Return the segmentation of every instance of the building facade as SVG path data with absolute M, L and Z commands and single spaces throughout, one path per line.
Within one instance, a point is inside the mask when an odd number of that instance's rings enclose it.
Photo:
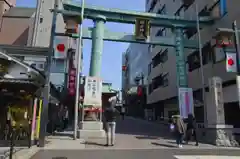
M 201 37 L 204 75 L 204 82 L 206 93 L 206 102 L 207 106 L 211 106 L 210 104 L 208 82 L 211 77 L 217 76 L 221 78 L 223 82 L 223 93 L 225 112 L 225 116 L 226 124 L 237 126 L 236 121 L 240 120 L 237 114 L 240 113 L 238 102 L 236 82 L 236 74 L 226 72 L 226 68 L 225 54 L 222 48 L 216 47 L 216 40 L 213 38 L 217 35 L 216 28 L 231 28 L 232 22 L 235 20 L 239 21 L 240 20 L 238 15 L 240 11 L 238 10 L 239 1 L 235 0 L 230 1 L 226 1 L 227 5 L 227 13 L 213 25 L 205 28 L 201 29 Z M 178 101 L 177 97 L 178 93 L 175 48 L 170 48 L 159 46 L 149 46 L 149 53 L 152 59 L 149 65 L 150 69 L 148 81 L 149 85 L 149 89 L 147 97 L 147 103 L 156 107 L 164 107 L 163 112 L 156 113 L 156 116 L 163 116 L 167 118 L 178 111 Z M 196 7 L 198 10 L 198 16 L 210 15 L 215 16 L 219 12 L 218 8 L 220 1 L 212 0 L 196 0 L 187 5 L 183 1 L 171 0 L 146 0 L 146 11 L 160 14 L 180 16 L 187 19 L 196 20 L 197 18 Z M 194 102 L 195 108 L 195 115 L 199 122 L 203 122 L 203 99 L 201 90 L 202 86 L 200 66 L 200 59 L 198 50 L 189 50 L 185 49 L 186 63 L 188 71 L 188 86 L 193 89 Z M 151 36 L 172 36 L 174 35 L 171 30 L 167 28 L 153 27 L 151 30 Z M 198 40 L 197 32 L 197 28 L 189 28 L 184 31 L 185 38 L 194 40 Z
M 124 102 L 128 108 L 127 108 L 129 113 L 134 116 L 143 117 L 144 115 L 144 110 L 146 106 L 146 90 L 148 83 L 148 68 L 149 58 L 148 49 L 148 45 L 136 44 L 130 44 L 128 48 L 124 54 L 123 55 L 122 60 L 123 58 L 122 65 L 126 67 L 127 68 L 123 69 L 122 76 L 122 82 L 123 98 Z M 139 92 L 140 88 L 142 93 L 140 95 Z

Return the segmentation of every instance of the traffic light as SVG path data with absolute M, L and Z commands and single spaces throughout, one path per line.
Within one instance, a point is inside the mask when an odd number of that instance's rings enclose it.
M 237 72 L 237 62 L 236 53 L 226 53 L 226 71 L 229 72 Z

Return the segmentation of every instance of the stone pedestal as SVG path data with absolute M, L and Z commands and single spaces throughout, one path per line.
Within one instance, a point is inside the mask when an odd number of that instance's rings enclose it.
M 105 136 L 105 131 L 103 129 L 103 123 L 99 121 L 84 121 L 79 124 L 78 137 L 83 139 L 90 138 L 101 138 Z
M 233 126 L 225 124 L 224 103 L 223 97 L 222 82 L 221 78 L 217 77 L 214 77 L 209 80 L 209 93 L 207 103 L 207 128 L 205 139 L 207 142 L 218 146 L 225 146 L 229 147 L 233 146 L 234 147 L 238 146 L 238 144 L 234 138 L 234 136 L 232 132 L 233 128 Z
M 237 141 L 236 141 L 232 131 L 233 130 L 233 126 L 229 125 L 208 125 L 207 134 L 207 140 L 208 142 L 217 146 L 232 147 L 238 147 L 239 145 Z

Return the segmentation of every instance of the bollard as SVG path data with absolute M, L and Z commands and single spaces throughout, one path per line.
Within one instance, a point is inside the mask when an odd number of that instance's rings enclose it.
M 11 124 L 11 133 L 10 144 L 10 148 L 9 159 L 13 159 L 14 144 L 15 130 L 16 123 L 14 120 Z

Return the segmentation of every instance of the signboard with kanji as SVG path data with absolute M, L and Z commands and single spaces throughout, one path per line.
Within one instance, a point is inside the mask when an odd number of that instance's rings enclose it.
M 138 40 L 147 40 L 150 34 L 150 23 L 149 19 L 141 19 L 137 18 L 136 20 L 135 27 L 135 38 Z
M 85 94 L 84 95 L 84 99 L 83 104 L 87 106 L 101 107 L 102 105 L 102 80 L 100 78 L 96 77 L 92 77 L 88 76 L 87 78 L 86 76 L 84 90 Z

